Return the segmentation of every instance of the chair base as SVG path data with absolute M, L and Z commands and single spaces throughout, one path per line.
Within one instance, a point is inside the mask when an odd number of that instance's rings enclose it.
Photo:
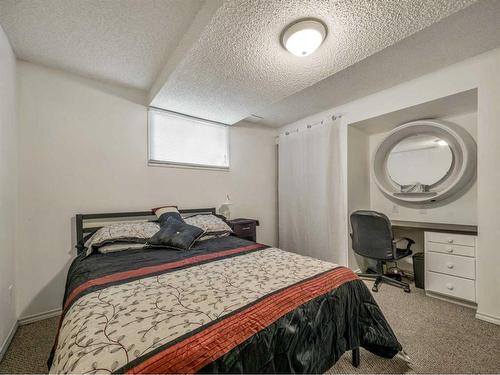
M 374 292 L 378 292 L 379 285 L 382 283 L 386 283 L 390 285 L 402 288 L 405 292 L 410 293 L 411 291 L 410 286 L 408 283 L 400 281 L 397 280 L 386 276 L 382 274 L 370 274 L 362 273 L 357 275 L 361 278 L 365 278 L 373 280 L 375 280 L 374 286 L 372 287 L 372 291 Z

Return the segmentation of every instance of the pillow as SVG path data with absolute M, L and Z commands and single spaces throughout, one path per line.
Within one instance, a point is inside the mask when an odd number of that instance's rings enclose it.
M 160 224 L 160 226 L 163 226 L 169 217 L 172 217 L 177 220 L 181 222 L 185 222 L 178 210 L 176 206 L 161 206 L 163 207 L 153 208 L 152 210 L 154 214 L 158 217 L 158 220 Z
M 85 244 L 88 240 L 88 239 L 92 237 L 94 233 L 91 233 L 84 236 L 83 237 L 75 246 L 75 247 L 77 250 L 77 254 L 80 255 L 85 252 L 86 249 Z
M 204 230 L 198 227 L 181 222 L 172 217 L 169 217 L 160 229 L 147 243 L 147 247 L 162 247 L 173 248 L 179 250 L 189 250 L 198 238 L 199 239 L 204 234 Z
M 196 226 L 204 230 L 206 234 L 200 240 L 208 239 L 215 237 L 222 237 L 227 236 L 233 232 L 224 220 L 214 215 L 208 214 L 200 214 L 185 218 L 185 223 Z
M 100 253 L 105 254 L 113 252 L 136 249 L 144 249 L 146 244 L 142 243 L 122 242 L 116 242 L 118 243 L 113 243 L 105 245 L 99 247 L 97 251 Z
M 141 222 L 139 223 L 118 223 L 105 226 L 96 231 L 85 243 L 86 251 L 86 256 L 90 255 L 94 249 L 100 248 L 102 246 L 119 242 L 136 243 L 145 244 L 149 238 L 151 238 L 159 229 L 159 224 L 152 222 Z
M 223 234 L 214 235 L 208 234 L 209 235 L 204 235 L 196 241 L 205 241 L 210 239 L 217 238 L 226 237 L 230 235 L 230 233 L 225 233 Z

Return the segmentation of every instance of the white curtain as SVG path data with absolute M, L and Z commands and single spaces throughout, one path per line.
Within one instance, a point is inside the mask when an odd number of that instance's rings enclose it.
M 340 119 L 326 124 L 320 124 L 279 137 L 279 244 L 282 249 L 347 266 L 347 229 L 344 166 Z

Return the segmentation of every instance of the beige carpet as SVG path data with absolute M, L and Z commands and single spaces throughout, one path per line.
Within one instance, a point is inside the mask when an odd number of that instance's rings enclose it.
M 404 360 L 397 358 L 390 360 L 380 358 L 362 350 L 361 355 L 361 366 L 357 369 L 351 366 L 350 353 L 346 353 L 328 373 L 500 373 L 500 326 L 475 319 L 473 310 L 424 296 L 423 290 L 413 288 L 412 293 L 408 294 L 399 289 L 382 284 L 379 293 L 374 294 L 378 302 L 411 360 L 411 368 Z M 20 327 L 4 359 L 0 364 L 0 373 L 47 373 L 46 362 L 57 328 L 58 318 L 53 318 Z

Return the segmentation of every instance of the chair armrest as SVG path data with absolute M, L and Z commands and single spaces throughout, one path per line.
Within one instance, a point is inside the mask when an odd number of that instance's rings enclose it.
M 412 245 L 415 244 L 415 241 L 410 238 L 406 237 L 403 237 L 399 238 L 393 239 L 393 242 L 394 246 L 393 247 L 395 252 L 396 246 L 397 248 L 396 244 L 399 242 L 403 241 L 407 241 L 407 244 L 406 249 L 409 250 L 410 250 Z
M 400 238 L 396 238 L 392 241 L 395 243 L 405 240 L 409 242 L 410 244 L 414 244 L 416 242 L 410 238 L 406 237 L 402 237 Z

